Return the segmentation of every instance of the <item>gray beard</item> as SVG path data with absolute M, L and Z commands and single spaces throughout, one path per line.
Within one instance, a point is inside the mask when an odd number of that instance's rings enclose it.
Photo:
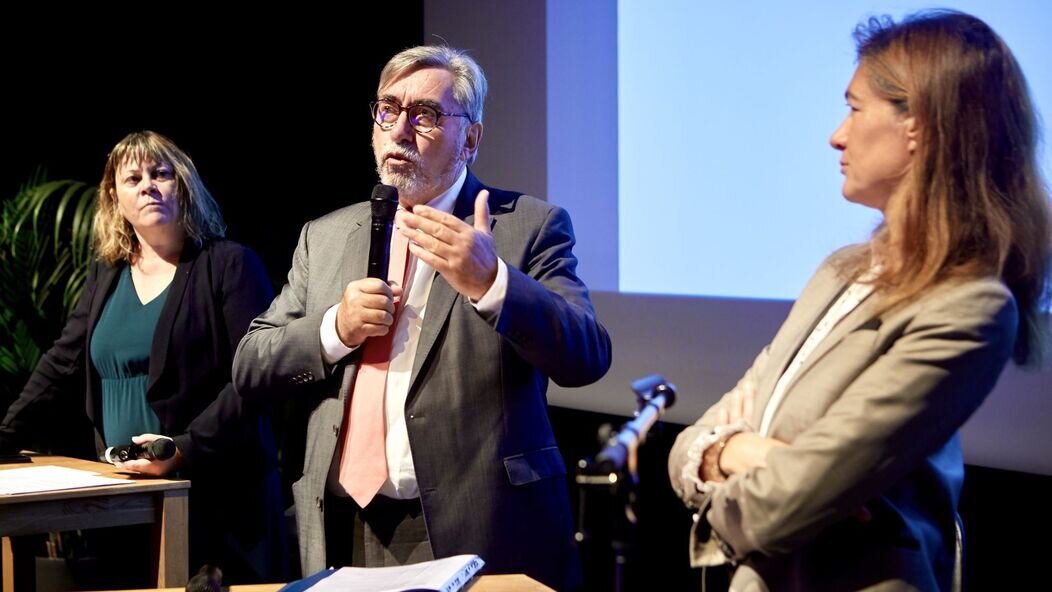
M 382 166 L 377 168 L 378 175 L 383 184 L 389 185 L 397 188 L 399 192 L 399 196 L 403 199 L 426 194 L 433 184 L 426 179 L 415 170 L 403 172 L 396 172 L 388 170 Z
M 392 171 L 382 165 L 377 167 L 377 173 L 382 183 L 398 188 L 400 199 L 416 205 L 425 203 L 436 197 L 444 190 L 452 185 L 460 171 L 462 160 L 456 159 L 450 163 L 449 168 L 436 177 L 430 178 L 420 173 L 415 164 L 408 170 L 403 172 Z

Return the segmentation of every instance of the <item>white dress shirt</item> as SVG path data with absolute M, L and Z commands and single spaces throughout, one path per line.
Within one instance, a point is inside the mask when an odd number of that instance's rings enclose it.
M 386 453 L 389 477 L 378 493 L 391 498 L 408 499 L 418 497 L 419 493 L 406 425 L 405 406 L 420 334 L 435 273 L 430 265 L 409 254 L 407 264 L 407 293 L 403 293 L 404 306 L 397 319 L 392 345 L 393 356 L 389 364 L 386 386 L 385 405 Z M 337 302 L 325 313 L 320 329 L 323 359 L 329 364 L 334 364 L 356 349 L 346 346 L 340 341 L 336 328 Z M 508 276 L 506 264 L 498 258 L 498 268 L 496 280 L 483 297 L 472 304 L 481 315 L 494 318 L 501 312 L 507 290 Z M 451 187 L 428 203 L 429 207 L 447 213 L 452 213 L 458 196 L 466 180 L 467 170 L 466 166 Z M 330 472 L 329 489 L 340 495 L 348 495 Z M 336 451 L 334 466 L 339 463 L 340 452 Z

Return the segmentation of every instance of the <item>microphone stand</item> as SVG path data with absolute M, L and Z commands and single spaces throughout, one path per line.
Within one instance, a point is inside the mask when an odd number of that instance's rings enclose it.
M 598 541 L 602 539 L 602 524 L 609 526 L 609 546 L 613 556 L 612 591 L 623 592 L 629 553 L 635 540 L 636 513 L 634 508 L 638 481 L 637 449 L 645 440 L 649 431 L 666 409 L 674 404 L 676 395 L 675 386 L 669 383 L 661 376 L 655 374 L 637 380 L 632 383 L 639 407 L 633 420 L 626 422 L 616 434 L 611 434 L 609 425 L 601 426 L 599 433 L 603 447 L 594 460 L 580 459 L 575 477 L 579 492 L 578 529 L 574 537 L 579 544 L 589 543 L 595 555 L 599 549 Z M 593 500 L 591 506 L 598 506 L 600 501 L 608 508 L 603 514 L 612 517 L 603 523 L 592 521 L 594 529 L 588 529 L 589 499 Z

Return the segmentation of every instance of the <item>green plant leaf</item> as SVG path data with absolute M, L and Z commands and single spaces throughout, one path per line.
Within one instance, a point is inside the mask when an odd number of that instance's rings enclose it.
M 80 295 L 91 259 L 92 224 L 97 189 L 80 181 L 67 180 L 47 181 L 43 172 L 37 172 L 13 197 L 0 201 L 0 409 L 4 409 L 19 392 L 33 370 L 41 354 L 59 334 Z

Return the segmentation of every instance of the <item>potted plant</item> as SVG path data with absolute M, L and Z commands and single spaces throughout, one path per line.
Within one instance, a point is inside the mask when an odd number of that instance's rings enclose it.
M 20 393 L 41 355 L 59 335 L 82 290 L 91 258 L 91 228 L 95 205 L 96 187 L 79 181 L 69 180 L 47 181 L 38 173 L 12 197 L 0 202 L 0 419 L 10 404 Z

